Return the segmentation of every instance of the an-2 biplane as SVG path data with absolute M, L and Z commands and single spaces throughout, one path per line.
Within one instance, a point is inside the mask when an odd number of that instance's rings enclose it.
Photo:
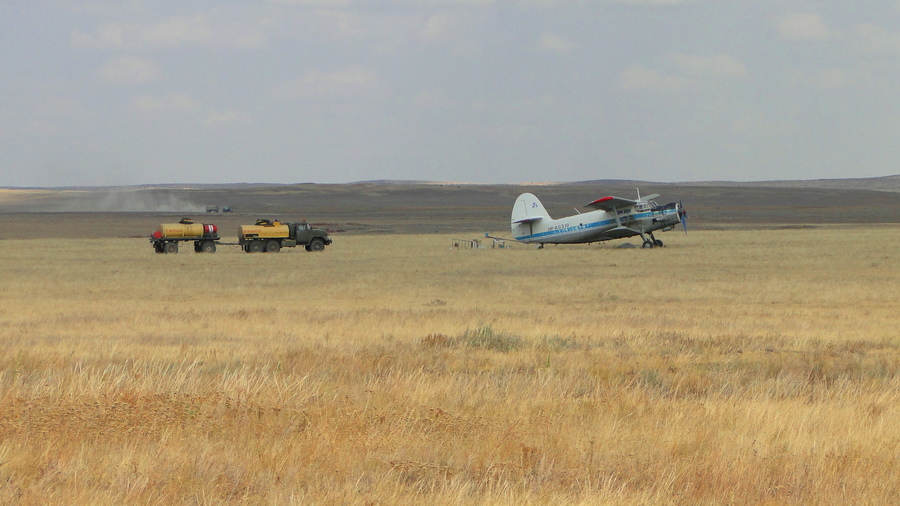
M 598 199 L 585 205 L 595 210 L 558 219 L 551 218 L 539 199 L 531 193 L 524 193 L 517 198 L 511 216 L 511 229 L 513 238 L 522 243 L 554 244 L 590 243 L 639 236 L 643 239 L 642 248 L 663 247 L 663 242 L 653 236 L 656 230 L 672 230 L 680 221 L 686 234 L 686 212 L 681 204 L 673 202 L 662 206 L 653 201 L 660 194 L 654 194 L 641 198 L 639 192 L 637 200 L 609 196 Z

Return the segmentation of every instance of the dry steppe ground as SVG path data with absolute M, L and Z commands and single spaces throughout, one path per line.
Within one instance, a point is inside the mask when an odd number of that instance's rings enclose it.
M 335 233 L 335 244 L 319 254 L 296 250 L 250 255 L 223 245 L 217 254 L 156 255 L 145 238 L 103 238 L 70 232 L 98 227 L 83 214 L 58 219 L 60 239 L 16 222 L 25 215 L 5 216 L 0 252 L 0 504 L 604 504 L 720 504 L 724 503 L 895 504 L 900 494 L 900 362 L 898 327 L 900 229 L 897 224 L 707 229 L 661 234 L 669 247 L 643 251 L 600 245 L 463 250 L 450 247 L 455 237 L 475 238 L 476 232 L 444 234 Z M 120 228 L 121 214 L 102 222 Z M 147 225 L 139 224 L 133 235 L 147 236 Z

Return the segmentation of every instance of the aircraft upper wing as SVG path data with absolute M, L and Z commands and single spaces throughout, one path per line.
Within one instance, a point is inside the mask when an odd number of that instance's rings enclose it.
M 638 203 L 638 201 L 629 199 L 607 196 L 596 200 L 585 205 L 585 207 L 590 207 L 610 211 L 619 208 L 629 207 Z

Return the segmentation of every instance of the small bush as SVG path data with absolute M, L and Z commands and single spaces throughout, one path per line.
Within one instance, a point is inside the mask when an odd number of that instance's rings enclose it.
M 567 350 L 576 349 L 578 346 L 574 337 L 564 337 L 556 335 L 546 336 L 542 338 L 540 343 L 542 347 L 554 350 Z
M 467 347 L 486 349 L 504 352 L 518 349 L 524 347 L 524 340 L 518 336 L 506 333 L 494 331 L 490 326 L 480 326 L 473 330 L 468 329 L 457 339 Z
M 455 340 L 453 337 L 438 333 L 431 333 L 422 339 L 422 345 L 428 347 L 439 347 L 444 348 L 453 346 Z

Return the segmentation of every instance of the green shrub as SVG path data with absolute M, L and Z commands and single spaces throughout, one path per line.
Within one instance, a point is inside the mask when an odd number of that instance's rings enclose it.
M 524 340 L 518 336 L 502 332 L 495 331 L 489 326 L 481 326 L 474 329 L 468 329 L 456 339 L 465 346 L 474 348 L 489 349 L 497 351 L 506 352 L 524 347 Z

